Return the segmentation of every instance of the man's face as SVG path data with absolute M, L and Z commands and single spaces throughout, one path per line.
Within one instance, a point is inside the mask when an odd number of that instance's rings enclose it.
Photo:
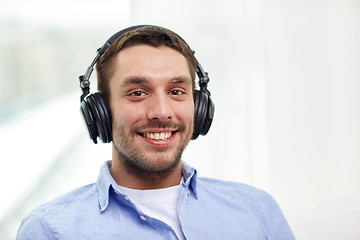
M 136 45 L 121 50 L 114 60 L 114 72 L 109 82 L 110 92 L 109 103 L 112 115 L 113 148 L 116 153 L 115 155 L 124 165 L 141 172 L 148 173 L 166 172 L 178 166 L 182 153 L 192 136 L 194 120 L 194 110 L 192 81 L 188 65 L 184 56 L 175 50 L 165 46 L 155 47 L 147 45 Z

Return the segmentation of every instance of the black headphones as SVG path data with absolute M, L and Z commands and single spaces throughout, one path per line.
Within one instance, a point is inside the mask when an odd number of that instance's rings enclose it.
M 108 143 L 112 141 L 112 128 L 111 115 L 109 107 L 103 96 L 98 92 L 90 94 L 90 83 L 89 79 L 96 63 L 99 58 L 113 42 L 123 34 L 127 32 L 148 25 L 140 25 L 138 26 L 134 26 L 121 30 L 108 39 L 102 47 L 97 50 L 97 54 L 85 74 L 79 77 L 81 89 L 83 93 L 80 98 L 81 105 L 80 108 L 82 114 L 89 132 L 90 136 L 94 143 L 97 143 L 97 137 L 100 137 L 103 143 Z M 214 104 L 211 99 L 210 93 L 207 88 L 207 85 L 210 80 L 207 73 L 203 69 L 198 61 L 196 73 L 199 79 L 199 84 L 200 90 L 194 90 L 194 129 L 192 137 L 193 141 L 200 135 L 206 135 L 210 128 L 214 114 Z M 196 53 L 191 50 L 188 44 L 178 35 L 174 33 L 186 44 L 193 54 Z

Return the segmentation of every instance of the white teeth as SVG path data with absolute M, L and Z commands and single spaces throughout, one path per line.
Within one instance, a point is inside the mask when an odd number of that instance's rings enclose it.
M 165 140 L 171 137 L 172 135 L 172 133 L 170 132 L 164 132 L 160 133 L 144 133 L 143 136 L 147 138 L 158 140 Z

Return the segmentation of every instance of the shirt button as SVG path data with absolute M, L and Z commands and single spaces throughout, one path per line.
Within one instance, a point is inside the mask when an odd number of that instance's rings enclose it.
M 148 220 L 147 219 L 145 216 L 141 215 L 140 218 L 144 221 Z
M 190 190 L 188 190 L 187 193 L 188 196 L 190 196 Z

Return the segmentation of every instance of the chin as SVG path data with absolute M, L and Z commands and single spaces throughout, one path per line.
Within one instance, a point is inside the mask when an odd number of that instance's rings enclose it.
M 150 160 L 146 161 L 146 159 L 139 167 L 143 169 L 141 170 L 152 172 L 163 172 L 170 171 L 175 168 L 180 164 L 181 160 L 181 158 L 177 156 L 177 157 L 169 159 L 159 156 L 157 156 Z

